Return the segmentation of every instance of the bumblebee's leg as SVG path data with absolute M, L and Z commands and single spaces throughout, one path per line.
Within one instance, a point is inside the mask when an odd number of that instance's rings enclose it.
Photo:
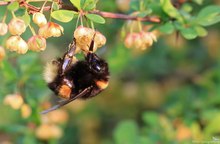
M 71 94 L 73 89 L 75 88 L 74 84 L 72 80 L 67 78 L 66 75 L 66 73 L 71 66 L 72 64 L 72 60 L 75 53 L 76 47 L 76 42 L 75 38 L 74 38 L 72 43 L 69 44 L 69 48 L 67 52 L 66 52 L 61 60 L 61 64 L 59 68 L 59 76 L 61 81 L 60 82 L 58 89 L 58 95 L 62 97 L 62 98 L 69 99 L 70 99 Z
M 73 57 L 75 53 L 76 47 L 76 42 L 75 38 L 74 38 L 72 43 L 69 44 L 69 48 L 67 52 L 64 54 L 63 59 L 62 65 L 59 72 L 60 75 L 64 75 L 64 74 L 66 71 L 71 65 Z
M 87 88 L 82 91 L 77 95 L 67 100 L 60 101 L 60 103 L 48 109 L 41 112 L 41 114 L 46 114 L 47 113 L 55 110 L 71 102 L 78 98 L 80 98 L 86 95 L 88 95 L 93 87 L 89 87 Z
M 73 81 L 68 79 L 64 77 L 62 81 L 62 83 L 59 88 L 59 93 L 58 91 L 59 96 L 63 97 L 61 98 L 70 99 L 71 98 L 71 94 L 75 87 L 75 84 L 74 86 Z

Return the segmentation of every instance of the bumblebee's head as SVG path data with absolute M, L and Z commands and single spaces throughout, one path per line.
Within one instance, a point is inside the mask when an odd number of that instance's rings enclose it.
M 95 73 L 97 74 L 101 74 L 108 73 L 108 65 L 104 60 L 100 58 L 94 53 L 89 52 L 86 57 L 86 61 L 88 62 L 90 70 Z

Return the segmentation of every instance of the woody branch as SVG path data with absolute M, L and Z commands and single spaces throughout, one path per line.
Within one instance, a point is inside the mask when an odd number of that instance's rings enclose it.
M 96 14 L 106 18 L 116 19 L 129 20 L 135 20 L 148 22 L 159 23 L 160 21 L 160 19 L 156 17 L 149 17 L 151 16 L 144 17 L 132 16 L 124 14 L 114 13 L 101 11 L 97 10 L 92 10 L 94 11 L 89 11 L 89 13 Z M 28 3 L 24 0 L 20 0 L 19 3 L 20 7 L 25 7 L 31 15 L 32 14 L 36 12 L 38 12 L 42 9 L 39 7 L 37 7 L 33 5 Z M 66 5 L 60 1 L 58 1 L 59 8 L 62 9 L 67 10 L 78 11 L 75 7 L 67 5 Z M 16 0 L 11 0 L 11 2 L 8 2 L 0 1 L 0 6 L 2 6 L 10 4 L 10 3 L 15 1 Z M 45 6 L 43 9 L 43 11 L 49 11 L 51 10 L 51 6 Z

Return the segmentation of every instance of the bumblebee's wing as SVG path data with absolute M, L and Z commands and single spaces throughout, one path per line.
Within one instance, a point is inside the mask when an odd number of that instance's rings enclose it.
M 70 99 L 62 101 L 58 104 L 48 109 L 41 112 L 41 114 L 46 114 L 47 113 L 55 110 L 71 102 L 78 98 L 79 98 L 85 95 L 90 91 L 92 87 L 89 87 L 85 89 L 84 90 L 74 97 Z

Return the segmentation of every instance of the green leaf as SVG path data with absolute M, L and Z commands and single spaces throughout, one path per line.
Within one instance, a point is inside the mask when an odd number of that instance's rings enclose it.
M 170 0 L 160 0 L 160 3 L 162 8 L 165 13 L 171 17 L 178 19 L 180 22 L 183 22 L 183 20 L 180 14 L 177 9 L 173 6 Z
M 53 7 L 54 12 L 55 11 L 59 10 L 59 4 L 56 2 L 54 2 Z
M 93 3 L 88 5 L 83 9 L 87 11 L 88 11 L 92 10 L 96 8 L 96 4 Z
M 152 13 L 152 10 L 151 9 L 144 11 L 141 12 L 136 16 L 141 17 L 145 17 L 151 13 Z
M 207 35 L 208 33 L 206 29 L 200 26 L 196 26 L 195 28 L 194 26 L 195 31 L 197 32 L 198 36 L 201 36 L 202 37 Z
M 82 0 L 70 0 L 71 3 L 79 10 L 81 10 L 81 2 L 80 1 Z
M 82 9 L 87 11 L 92 10 L 96 7 L 97 0 L 81 0 L 81 7 Z
M 19 4 L 16 0 L 15 2 L 13 2 L 7 6 L 7 9 L 10 11 L 15 11 L 19 9 Z
M 59 10 L 57 11 L 53 11 L 51 15 L 53 18 L 57 20 L 65 23 L 71 21 L 73 19 L 74 15 L 79 14 L 76 12 L 65 10 Z
M 159 27 L 159 29 L 161 32 L 166 34 L 170 34 L 174 31 L 174 27 L 172 23 L 170 22 L 168 22 L 163 25 Z
M 194 0 L 192 1 L 200 5 L 204 3 L 202 2 L 205 0 Z
M 17 16 L 21 16 L 25 15 L 26 11 L 26 9 L 24 8 L 20 8 L 16 11 L 15 12 L 16 17 Z
M 134 121 L 126 120 L 128 121 L 124 121 L 120 123 L 119 124 L 116 128 L 114 132 L 114 138 L 116 142 L 116 144 L 134 144 L 138 143 L 138 129 L 137 125 Z
M 92 21 L 96 23 L 104 24 L 105 23 L 105 19 L 101 16 L 96 14 L 86 14 L 86 17 Z
M 26 12 L 23 16 L 19 17 L 23 20 L 24 20 L 26 26 L 28 26 L 29 25 L 31 20 L 30 15 Z
M 191 27 L 183 29 L 180 31 L 184 38 L 189 39 L 189 40 L 192 39 L 196 38 L 198 35 L 196 31 L 193 27 Z
M 204 130 L 204 133 L 209 136 L 213 136 L 215 134 L 220 132 L 220 127 L 219 123 L 220 119 L 220 115 L 215 115 L 217 116 L 213 116 L 213 118 L 207 125 Z
M 17 75 L 17 72 L 9 62 L 5 61 L 3 61 L 2 68 L 3 72 L 2 70 L 5 79 L 7 79 L 9 81 L 16 81 L 18 73 Z
M 142 117 L 143 121 L 146 122 L 144 123 L 153 127 L 156 127 L 158 125 L 159 121 L 159 117 L 157 113 L 153 112 L 145 112 Z
M 192 5 L 188 3 L 184 3 L 186 4 L 183 4 L 181 9 L 187 12 L 191 12 L 193 9 Z
M 220 6 L 212 5 L 213 6 L 208 6 L 202 9 L 199 13 L 196 19 L 196 20 L 198 23 L 199 24 L 203 26 L 207 26 L 212 25 L 216 23 L 220 22 Z

